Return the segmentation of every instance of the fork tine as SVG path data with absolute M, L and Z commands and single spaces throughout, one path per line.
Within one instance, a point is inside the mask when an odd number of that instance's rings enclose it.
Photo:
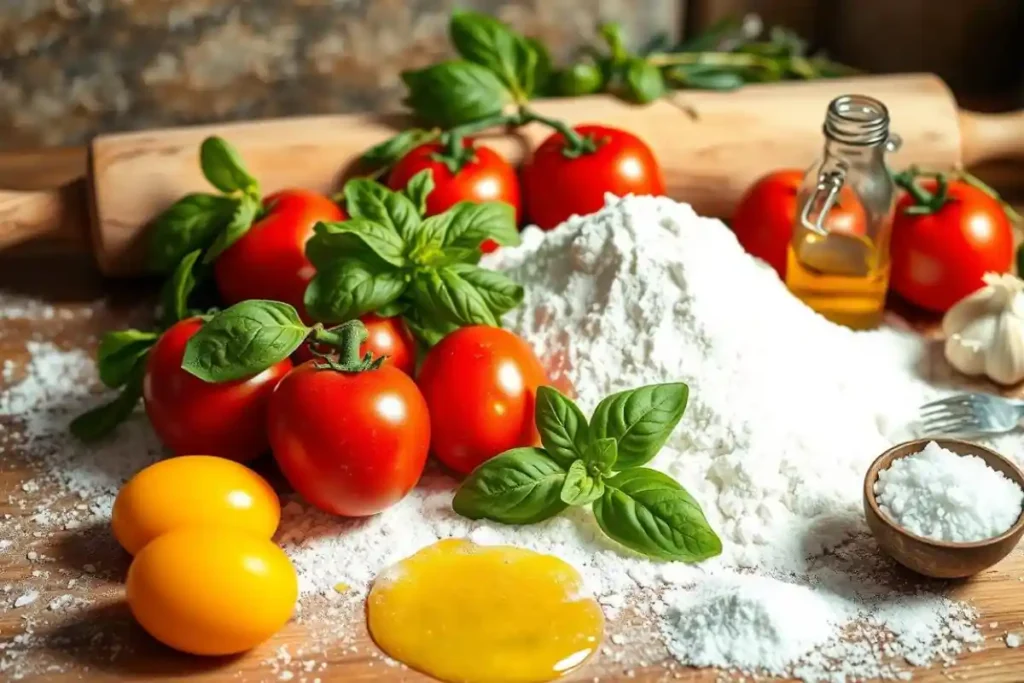
M 924 404 L 920 407 L 922 410 L 930 408 L 957 405 L 972 405 L 984 399 L 975 393 L 966 393 L 964 394 L 957 394 L 932 401 Z
M 981 423 L 976 419 L 953 419 L 948 420 L 925 422 L 922 426 L 923 431 L 927 434 L 933 434 L 938 435 L 947 434 L 959 434 L 970 433 L 977 430 L 981 427 Z

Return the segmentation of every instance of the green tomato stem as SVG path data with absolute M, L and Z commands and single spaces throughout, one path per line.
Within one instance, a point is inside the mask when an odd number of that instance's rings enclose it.
M 362 358 L 359 352 L 360 346 L 367 340 L 368 332 L 360 320 L 351 320 L 326 330 L 320 324 L 312 328 L 311 338 L 313 342 L 333 347 L 338 349 L 337 360 L 329 354 L 320 353 L 311 346 L 312 353 L 322 361 L 316 365 L 320 369 L 331 369 L 342 372 L 360 372 L 379 368 L 386 357 L 373 358 L 369 352 Z

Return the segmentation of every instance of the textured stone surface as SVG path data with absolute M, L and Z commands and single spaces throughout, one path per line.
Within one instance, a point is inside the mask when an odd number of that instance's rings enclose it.
M 470 7 L 495 14 L 525 32 L 548 41 L 557 57 L 565 58 L 592 36 L 598 20 L 620 21 L 635 43 L 661 32 L 674 33 L 680 23 L 678 0 L 236 0 L 0 0 L 0 148 L 77 143 L 98 132 L 222 120 L 395 107 L 400 99 L 399 72 L 448 55 L 446 21 L 452 6 Z

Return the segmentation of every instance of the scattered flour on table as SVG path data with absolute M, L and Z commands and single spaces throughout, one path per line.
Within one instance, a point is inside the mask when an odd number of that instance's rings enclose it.
M 963 456 L 943 448 L 930 441 L 921 452 L 894 461 L 887 469 L 880 471 L 874 490 L 880 510 L 898 524 L 918 536 L 953 542 L 973 542 L 999 536 L 1013 526 L 1021 515 L 1024 492 L 1019 485 L 988 465 L 981 457 Z
M 920 367 L 929 363 L 931 351 L 917 336 L 893 329 L 858 334 L 825 321 L 791 296 L 772 271 L 745 254 L 726 227 L 668 199 L 628 198 L 548 232 L 525 229 L 522 247 L 500 250 L 483 261 L 527 285 L 524 305 L 506 316 L 506 326 L 528 339 L 548 366 L 570 379 L 586 412 L 608 393 L 651 383 L 684 380 L 691 388 L 687 412 L 667 447 L 650 465 L 677 477 L 699 501 L 726 546 L 721 557 L 697 566 L 649 561 L 625 552 L 601 535 L 588 509 L 573 509 L 543 524 L 516 528 L 458 518 L 450 509 L 454 480 L 431 466 L 414 492 L 386 512 L 365 520 L 346 520 L 322 514 L 295 499 L 285 503 L 278 539 L 297 567 L 303 596 L 298 615 L 336 651 L 353 647 L 361 600 L 378 571 L 438 539 L 455 536 L 490 544 L 512 544 L 559 556 L 577 567 L 613 622 L 602 656 L 631 668 L 655 663 L 670 650 L 680 661 L 751 673 L 788 673 L 810 681 L 905 677 L 905 665 L 949 660 L 980 641 L 972 609 L 909 582 L 877 550 L 862 521 L 860 489 L 864 472 L 877 453 L 911 434 L 914 407 L 941 392 L 920 380 Z M 64 435 L 71 416 L 97 402 L 93 365 L 84 353 L 38 344 L 26 369 L 3 370 L 9 382 L 0 400 L 0 426 L 18 424 L 18 449 L 37 461 L 39 491 L 25 496 L 39 502 L 34 529 L 106 520 L 117 488 L 131 474 L 160 455 L 160 447 L 140 414 L 103 445 L 83 448 Z M 312 661 L 312 642 L 304 653 L 277 653 L 275 671 L 306 675 L 295 662 Z M 49 503 L 69 494 L 78 496 L 84 509 L 74 518 L 50 510 Z M 1020 447 L 1008 438 L 995 447 L 1020 460 Z M 792 622 L 796 613 L 810 615 L 799 629 Z M 36 550 L 44 557 L 54 552 L 42 544 Z M 630 629 L 616 631 L 616 616 Z

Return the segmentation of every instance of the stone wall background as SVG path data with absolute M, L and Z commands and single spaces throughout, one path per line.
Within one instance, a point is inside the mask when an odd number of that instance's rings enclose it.
M 449 11 L 456 6 L 490 12 L 549 44 L 557 58 L 565 58 L 590 39 L 599 20 L 620 21 L 634 44 L 660 33 L 679 34 L 683 0 L 234 0 L 0 0 L 0 149 L 80 143 L 99 132 L 224 120 L 390 108 L 398 106 L 401 90 L 399 72 L 449 55 L 446 32 Z

